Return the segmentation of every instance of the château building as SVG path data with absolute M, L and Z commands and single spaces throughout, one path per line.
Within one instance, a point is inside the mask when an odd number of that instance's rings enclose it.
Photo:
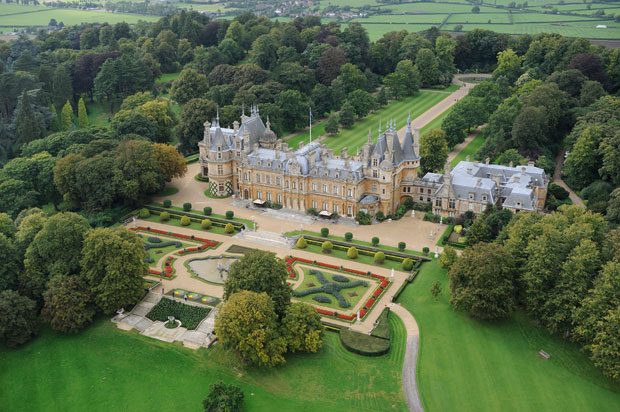
M 469 210 L 479 213 L 490 203 L 517 210 L 541 210 L 544 204 L 548 181 L 543 170 L 532 166 L 514 167 L 462 162 L 452 170 L 447 165 L 444 174 L 429 173 L 422 177 L 417 176 L 420 164 L 419 149 L 419 129 L 412 133 L 410 118 L 401 143 L 393 121 L 388 123 L 383 133 L 380 127 L 377 142 L 373 144 L 370 130 L 367 142 L 363 145 L 358 156 L 351 156 L 345 147 L 338 158 L 320 142 L 302 143 L 295 149 L 278 139 L 271 129 L 269 119 L 264 125 L 257 106 L 253 106 L 249 117 L 242 114 L 241 123 L 234 121 L 232 129 L 220 127 L 219 117 L 212 123 L 205 121 L 204 138 L 199 144 L 201 175 L 209 178 L 209 193 L 219 197 L 234 195 L 260 204 L 265 201 L 278 203 L 287 208 L 301 210 L 312 208 L 328 214 L 333 213 L 353 217 L 361 210 L 374 216 L 379 210 L 388 216 L 410 197 L 417 202 L 432 202 L 434 213 L 444 216 L 453 216 Z

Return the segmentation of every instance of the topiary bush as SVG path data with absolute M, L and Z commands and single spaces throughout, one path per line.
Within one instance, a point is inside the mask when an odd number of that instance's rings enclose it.
M 203 210 L 205 215 L 208 216 L 210 216 L 212 212 L 212 208 L 208 206 L 205 206 Z
M 346 241 L 349 242 L 353 239 L 353 234 L 350 232 L 346 232 L 344 236 Z
M 234 228 L 232 224 L 231 223 L 227 223 L 229 224 L 226 224 L 225 228 L 225 232 L 230 234 L 234 232 Z
M 406 247 L 406 243 L 401 241 L 401 242 L 398 243 L 398 247 L 399 251 L 403 252 L 404 251 Z
M 201 221 L 201 225 L 202 229 L 203 229 L 207 230 L 211 228 L 212 224 L 213 223 L 209 220 L 211 219 L 205 219 Z
M 331 241 L 326 241 L 322 243 L 322 249 L 324 253 L 331 253 L 332 249 L 333 249 L 333 245 Z
M 413 260 L 409 258 L 405 258 L 402 263 L 402 266 L 403 270 L 408 271 L 412 270 L 413 266 Z
M 371 241 L 372 245 L 376 247 L 379 243 L 379 241 L 380 241 L 378 237 L 372 237 Z
M 163 201 L 163 207 L 168 208 L 170 208 L 172 204 L 171 200 L 169 199 L 167 199 Z
M 160 220 L 163 221 L 168 221 L 170 218 L 170 213 L 168 212 L 162 212 L 160 215 Z
M 430 250 L 428 247 L 424 247 L 423 250 L 423 252 L 425 256 L 429 254 Z
M 230 210 L 227 210 L 225 214 L 226 218 L 230 220 L 234 218 L 234 212 Z
M 374 262 L 379 264 L 383 264 L 385 261 L 385 256 L 384 252 L 378 251 L 380 252 L 376 252 L 374 256 Z
M 324 303 L 331 304 L 332 302 L 332 301 L 328 296 L 322 295 L 316 295 L 312 297 L 312 301 L 313 300 L 320 303 Z
M 350 279 L 347 277 L 342 275 L 336 274 L 335 273 L 332 277 L 332 280 L 336 282 L 345 283 L 350 282 Z
M 183 216 L 182 218 L 181 216 L 180 224 L 183 226 L 189 226 L 191 222 L 190 218 L 187 216 Z
M 184 203 L 183 204 L 183 210 L 187 212 L 189 212 L 191 210 L 192 206 L 192 204 L 188 202 Z
M 347 251 L 347 257 L 350 259 L 356 259 L 358 256 L 358 251 L 356 247 L 352 246 L 353 247 L 349 247 Z
M 160 238 L 156 237 L 149 237 L 147 238 L 148 242 L 153 243 L 160 243 L 163 241 Z
M 458 234 L 460 234 L 463 228 L 463 226 L 461 225 L 456 225 L 454 228 L 454 232 Z
M 150 212 L 148 209 L 144 208 L 142 208 L 139 213 L 139 217 L 142 219 L 146 219 L 150 217 Z
M 384 221 L 386 217 L 382 211 L 378 211 L 375 215 L 375 218 L 380 222 Z
M 321 228 L 320 233 L 321 231 L 321 236 L 323 237 L 327 237 L 329 234 L 329 229 L 327 228 Z
M 296 247 L 300 249 L 303 249 L 307 247 L 307 242 L 303 236 L 299 238 L 296 244 Z

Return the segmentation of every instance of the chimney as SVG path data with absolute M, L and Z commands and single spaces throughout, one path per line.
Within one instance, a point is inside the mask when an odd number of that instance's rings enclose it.
M 208 120 L 204 122 L 204 140 L 207 145 L 210 145 L 210 129 L 211 125 L 209 121 Z
M 477 180 L 477 184 L 475 185 L 480 186 L 481 186 L 482 182 L 482 178 L 478 178 Z
M 323 151 L 321 154 L 321 160 L 323 165 L 326 165 L 327 163 L 327 155 L 326 151 Z
M 235 132 L 238 131 L 239 127 L 239 123 L 236 119 L 233 123 L 233 128 Z
M 279 160 L 280 156 L 280 145 L 277 145 L 275 151 L 275 156 L 276 160 Z
M 520 182 L 520 177 L 518 175 L 514 175 L 516 176 L 513 176 L 513 182 L 518 183 Z
M 509 167 L 511 168 L 515 167 L 513 165 L 513 163 L 511 160 L 509 163 Z
M 300 141 L 299 144 L 299 149 L 302 149 L 304 146 L 304 141 Z
M 387 148 L 390 152 L 392 150 L 393 144 L 394 134 L 392 130 L 391 130 L 387 132 L 386 133 L 386 142 Z
M 472 173 L 472 168 L 467 168 L 467 173 L 471 175 Z
M 533 167 L 535 166 L 535 162 L 531 160 L 528 161 L 528 166 Z
M 521 167 L 521 171 L 524 175 L 526 172 L 526 167 L 524 166 Z
M 286 152 L 288 152 L 288 144 L 286 143 L 282 143 L 282 150 Z
M 488 156 L 485 160 L 485 164 L 488 165 L 489 165 L 490 161 L 490 159 Z
M 315 161 L 316 153 L 315 151 L 311 151 L 308 155 L 309 163 L 309 169 L 312 170 L 315 166 Z
M 257 155 L 258 153 L 259 144 L 257 143 L 256 142 L 253 146 L 253 154 Z
M 467 155 L 465 160 L 466 162 L 470 162 L 470 155 Z
M 293 153 L 292 149 L 287 147 L 286 152 L 286 158 L 288 159 L 292 159 L 294 157 L 294 153 Z
M 476 167 L 480 166 L 479 165 L 477 160 L 474 160 L 473 165 Z
M 327 153 L 328 157 L 332 158 L 334 155 L 334 150 L 332 149 L 328 149 Z

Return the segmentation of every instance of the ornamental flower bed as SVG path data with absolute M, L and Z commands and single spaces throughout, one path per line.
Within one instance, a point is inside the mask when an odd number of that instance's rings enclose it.
M 197 237 L 170 232 L 167 232 L 162 230 L 149 228 L 150 227 L 140 227 L 134 228 L 130 228 L 130 230 L 137 231 L 143 231 L 163 235 L 170 236 L 178 238 L 202 243 L 202 245 L 197 247 L 187 248 L 181 251 L 177 252 L 178 255 L 183 255 L 185 254 L 199 252 L 214 247 L 218 246 L 220 242 L 213 240 Z

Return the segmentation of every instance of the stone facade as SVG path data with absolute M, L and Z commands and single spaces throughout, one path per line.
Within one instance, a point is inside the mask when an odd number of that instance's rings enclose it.
M 305 210 L 309 208 L 354 217 L 360 210 L 374 216 L 379 210 L 386 215 L 391 214 L 410 197 L 417 202 L 433 202 L 435 213 L 449 216 L 469 210 L 480 213 L 489 202 L 518 210 L 541 209 L 544 204 L 547 180 L 543 170 L 529 166 L 520 173 L 503 170 L 503 166 L 488 165 L 482 167 L 476 163 L 461 162 L 453 171 L 447 167 L 443 175 L 429 173 L 420 179 L 418 172 L 420 164 L 418 139 L 419 131 L 412 132 L 410 118 L 401 143 L 394 122 L 388 122 L 383 133 L 380 128 L 376 143 L 372 143 L 371 131 L 358 156 L 351 156 L 345 147 L 339 157 L 316 141 L 294 149 L 278 139 L 270 127 L 269 120 L 264 124 L 260 117 L 258 107 L 252 107 L 250 116 L 241 115 L 241 123 L 234 122 L 233 128 L 221 128 L 218 117 L 213 123 L 205 122 L 204 139 L 199 143 L 201 172 L 210 182 L 210 195 L 219 197 L 235 195 L 243 199 L 276 202 L 289 209 Z M 530 185 L 535 190 L 528 192 Z

